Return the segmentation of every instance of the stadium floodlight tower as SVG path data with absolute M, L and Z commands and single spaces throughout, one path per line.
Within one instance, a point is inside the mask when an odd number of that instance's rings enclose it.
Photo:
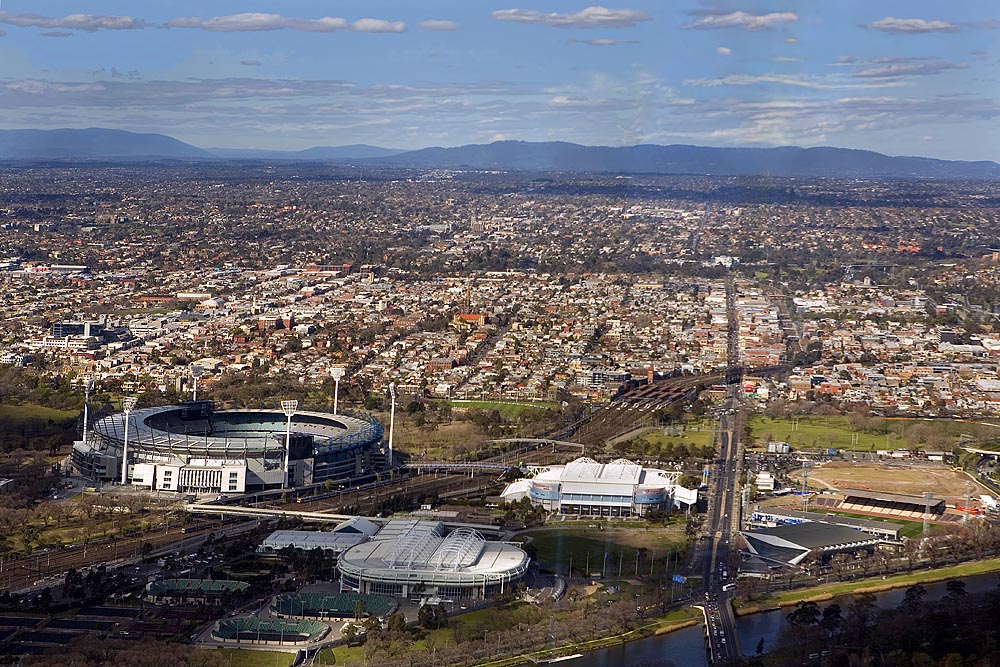
M 393 464 L 393 445 L 394 423 L 394 419 L 396 400 L 396 387 L 395 383 L 390 383 L 389 389 L 391 400 L 390 423 L 388 443 L 388 457 L 387 462 L 389 467 L 391 468 Z
M 89 396 L 94 383 L 94 378 L 90 374 L 84 377 L 85 402 L 84 407 L 82 440 L 86 444 L 87 437 L 89 413 Z
M 197 402 L 199 379 L 203 374 L 205 369 L 199 365 L 192 365 L 190 369 L 191 375 L 193 379 L 193 400 Z
M 290 441 L 291 427 L 292 419 L 297 410 L 298 404 L 298 400 L 281 400 L 281 407 L 287 419 L 284 465 L 284 479 L 283 488 L 287 489 L 289 485 L 289 469 Z
M 342 367 L 338 366 L 330 369 L 330 374 L 335 382 L 335 389 L 333 411 L 334 416 L 338 414 L 338 408 L 339 386 L 340 380 L 344 377 L 346 370 Z
M 122 406 L 124 417 L 124 434 L 122 459 L 121 485 L 127 485 L 128 465 L 128 442 L 130 414 L 134 409 L 138 401 L 138 397 L 123 397 Z

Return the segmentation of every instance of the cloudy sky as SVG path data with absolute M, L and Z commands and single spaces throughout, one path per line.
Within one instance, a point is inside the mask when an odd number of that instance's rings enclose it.
M 366 143 L 395 148 L 456 145 L 504 139 L 573 141 L 586 144 L 685 143 L 722 146 L 830 145 L 945 158 L 1000 160 L 1000 4 L 995 0 L 759 0 L 616 0 L 601 4 L 573 0 L 185 0 L 0 0 L 0 128 L 107 127 L 168 134 L 200 146 L 296 149 L 312 146 Z

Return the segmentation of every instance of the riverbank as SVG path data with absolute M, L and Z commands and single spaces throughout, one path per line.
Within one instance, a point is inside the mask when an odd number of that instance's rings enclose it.
M 662 635 L 702 624 L 702 614 L 697 610 L 689 607 L 673 611 L 648 623 L 627 632 L 611 636 L 585 641 L 561 644 L 557 647 L 528 652 L 505 658 L 482 663 L 477 663 L 475 667 L 511 667 L 578 653 L 584 653 L 649 637 Z
M 1000 572 L 1000 557 L 939 568 L 886 576 L 880 576 L 844 582 L 839 582 L 794 590 L 766 597 L 751 604 L 735 608 L 736 615 L 741 616 L 770 611 L 794 605 L 800 601 L 823 602 L 839 596 L 869 593 L 878 593 L 899 588 L 904 588 L 920 583 L 930 583 L 994 572 Z

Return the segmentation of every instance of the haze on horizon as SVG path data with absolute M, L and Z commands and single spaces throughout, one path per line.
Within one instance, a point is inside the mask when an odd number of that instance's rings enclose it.
M 605 4 L 575 0 L 428 0 L 422 3 L 346 0 L 334 4 L 309 0 L 208 0 L 198 3 L 71 2 L 67 0 L 5 0 L 0 8 L 0 129 L 96 126 L 166 134 L 199 146 L 295 150 L 313 146 L 363 143 L 402 149 L 482 143 L 503 139 L 609 145 L 685 143 L 718 146 L 826 145 L 952 159 L 1000 161 L 998 74 L 1000 7 L 984 0 L 944 4 L 928 0 L 820 3 L 795 0 L 753 2 L 624 0 Z

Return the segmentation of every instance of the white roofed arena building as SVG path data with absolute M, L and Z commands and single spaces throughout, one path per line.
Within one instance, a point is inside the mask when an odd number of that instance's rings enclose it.
M 589 458 L 579 458 L 564 465 L 555 465 L 538 468 L 534 477 L 515 481 L 508 486 L 501 495 L 507 503 L 527 497 L 534 503 L 553 513 L 586 516 L 643 516 L 652 508 L 662 509 L 691 506 L 698 501 L 698 490 L 685 488 L 677 484 L 681 472 L 647 468 L 626 459 L 618 459 L 608 463 L 600 463 Z
M 343 587 L 360 593 L 385 595 L 399 598 L 486 599 L 517 584 L 527 571 L 530 559 L 524 551 L 514 544 L 486 540 L 472 528 L 459 528 L 449 533 L 441 522 L 395 519 L 390 521 L 370 540 L 352 547 L 340 555 L 337 565 Z

